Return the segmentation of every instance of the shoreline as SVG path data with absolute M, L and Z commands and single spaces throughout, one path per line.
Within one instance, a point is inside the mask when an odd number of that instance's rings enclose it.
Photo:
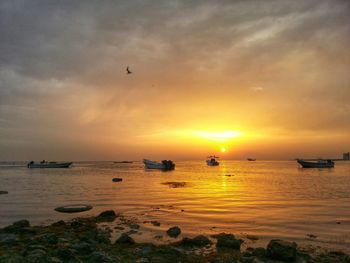
M 279 240 L 270 240 L 267 246 L 254 248 L 248 247 L 243 251 L 242 246 L 243 240 L 237 239 L 233 233 L 222 233 L 210 236 L 197 235 L 193 238 L 186 237 L 168 244 L 136 243 L 132 237 L 138 230 L 140 226 L 131 220 L 117 214 L 112 210 L 108 210 L 95 217 L 76 218 L 68 221 L 60 221 L 44 226 L 30 226 L 29 221 L 25 220 L 16 221 L 11 225 L 0 229 L 0 263 L 11 262 L 53 262 L 57 263 L 64 262 L 239 262 L 243 263 L 276 262 L 319 262 L 350 263 L 350 255 L 340 251 L 331 251 L 300 247 L 294 242 Z M 116 240 L 111 241 L 112 230 L 103 223 L 111 223 L 118 218 L 123 222 L 114 227 L 122 234 Z M 182 232 L 179 227 L 173 227 L 163 234 L 175 239 Z M 155 220 L 152 224 L 159 224 Z M 126 232 L 126 225 L 130 230 Z

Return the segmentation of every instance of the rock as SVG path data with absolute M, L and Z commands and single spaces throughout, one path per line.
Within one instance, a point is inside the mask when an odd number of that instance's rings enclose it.
M 46 233 L 48 234 L 44 234 L 42 237 L 42 241 L 47 244 L 52 245 L 54 245 L 58 243 L 58 236 L 57 238 L 56 234 L 52 233 Z
M 5 233 L 0 233 L 0 245 L 2 246 L 9 245 L 7 246 L 16 244 L 18 240 L 17 235 L 13 234 L 9 233 L 11 234 Z
M 76 229 L 84 226 L 84 223 L 79 220 L 75 220 L 71 222 L 71 227 Z
M 131 224 L 130 227 L 132 229 L 139 229 L 140 227 L 140 225 L 136 224 Z
M 160 222 L 156 221 L 150 221 L 150 223 L 154 226 L 159 226 L 162 224 Z
M 179 227 L 175 226 L 176 227 L 172 227 L 167 230 L 168 237 L 169 236 L 173 238 L 175 238 L 181 234 L 181 229 Z
M 135 244 L 135 241 L 128 235 L 124 233 L 116 240 L 115 244 L 126 244 L 131 245 Z
M 46 250 L 45 246 L 38 244 L 32 244 L 27 247 L 27 251 L 41 250 L 44 251 Z
M 110 232 L 102 230 L 98 230 L 97 232 L 97 236 L 95 238 L 99 243 L 110 244 L 110 236 L 111 236 Z
M 104 252 L 98 251 L 93 252 L 91 255 L 90 255 L 88 260 L 86 261 L 89 262 L 93 263 L 100 262 L 98 263 L 106 262 L 110 262 L 111 260 L 111 258 Z
M 19 228 L 30 227 L 30 223 L 29 221 L 24 219 L 25 220 L 20 220 L 13 223 L 12 225 L 17 228 Z
M 30 224 L 28 220 L 20 220 L 15 222 L 12 225 L 8 226 L 3 229 L 5 232 L 20 233 L 21 233 L 23 229 L 23 232 L 29 232 L 27 231 L 30 226 Z
M 316 239 L 318 237 L 315 235 L 311 234 L 307 234 L 308 237 L 312 239 Z
M 115 182 L 120 182 L 124 179 L 120 178 L 113 178 L 112 181 Z
M 71 259 L 75 258 L 71 250 L 66 248 L 58 248 L 56 251 L 56 253 L 57 257 L 63 261 L 63 262 L 67 262 Z
M 186 182 L 165 182 L 161 184 L 167 185 L 171 188 L 179 188 L 184 187 L 186 186 Z
M 102 212 L 95 218 L 99 221 L 114 221 L 114 220 L 117 216 L 115 212 L 112 210 L 108 210 L 103 212 Z
M 52 263 L 63 263 L 59 258 L 55 257 L 51 257 L 49 262 Z
M 36 249 L 32 251 L 26 256 L 26 262 L 31 263 L 45 263 L 49 262 L 49 260 L 45 250 L 40 249 Z
M 0 194 L 8 194 L 8 191 L 0 191 Z
M 21 256 L 17 254 L 13 254 L 9 255 L 6 255 L 2 257 L 0 257 L 0 262 L 13 263 L 21 263 L 25 262 L 25 258 L 24 258 Z
M 116 226 L 115 228 L 114 226 L 114 229 L 119 230 L 124 230 L 125 228 L 120 226 Z
M 222 233 L 214 236 L 212 237 L 215 237 L 217 240 L 216 248 L 229 248 L 233 249 L 240 250 L 241 243 L 243 243 L 242 240 L 237 240 L 233 234 L 228 234 Z
M 202 235 L 199 235 L 194 238 L 193 239 L 184 237 L 180 243 L 181 245 L 186 246 L 203 247 L 208 245 L 212 243 L 207 237 Z
M 275 260 L 288 261 L 295 261 L 296 257 L 297 249 L 297 245 L 295 242 L 291 242 L 280 240 L 276 239 L 278 240 L 271 240 L 268 245 L 267 248 L 267 256 L 271 259 Z
M 91 253 L 93 250 L 93 249 L 90 244 L 89 244 L 85 242 L 77 242 L 72 245 L 72 248 L 76 250 L 78 254 L 82 255 L 86 255 Z
M 51 226 L 56 227 L 65 227 L 66 225 L 66 223 L 62 220 L 55 222 L 51 224 Z
M 250 240 L 255 241 L 259 240 L 260 239 L 256 236 L 252 235 L 247 234 L 249 235 L 246 235 L 246 238 Z

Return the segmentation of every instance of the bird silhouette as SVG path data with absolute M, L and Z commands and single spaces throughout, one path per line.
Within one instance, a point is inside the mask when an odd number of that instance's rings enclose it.
M 127 73 L 125 74 L 131 74 L 132 73 L 129 68 L 129 67 L 128 65 L 126 69 Z

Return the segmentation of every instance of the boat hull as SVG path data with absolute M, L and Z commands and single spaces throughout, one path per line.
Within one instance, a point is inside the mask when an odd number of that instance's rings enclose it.
M 210 160 L 206 160 L 207 165 L 210 166 L 218 166 L 219 164 L 219 162 L 215 160 L 214 161 Z
M 306 161 L 298 159 L 297 158 L 297 162 L 303 167 L 301 168 L 334 168 L 334 162 L 330 160 L 326 161 L 319 162 L 321 161 L 315 162 Z
M 145 166 L 145 168 L 150 169 L 168 170 L 174 170 L 175 166 L 176 165 L 172 163 L 167 165 L 164 162 L 164 161 L 161 163 L 158 162 L 145 159 L 144 158 L 143 162 Z
M 69 168 L 72 164 L 72 162 L 55 163 L 54 162 L 52 163 L 30 163 L 28 164 L 28 168 Z

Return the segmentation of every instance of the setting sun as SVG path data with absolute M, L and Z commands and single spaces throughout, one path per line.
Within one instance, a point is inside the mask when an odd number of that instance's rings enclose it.
M 222 147 L 221 150 L 222 153 L 226 152 L 226 148 Z

